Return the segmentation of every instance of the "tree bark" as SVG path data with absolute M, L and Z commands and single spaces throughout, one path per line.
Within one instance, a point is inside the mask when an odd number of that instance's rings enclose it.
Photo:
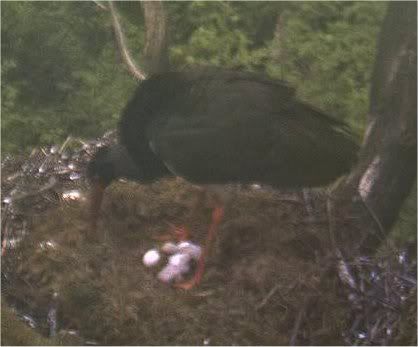
M 145 44 L 143 56 L 143 60 L 145 65 L 145 70 L 149 74 L 165 72 L 169 70 L 168 41 L 167 19 L 163 5 L 161 1 L 145 1 L 141 2 L 143 10 L 146 31 L 145 40 Z
M 417 38 L 416 31 L 417 20 L 416 15 L 416 2 L 391 2 L 379 35 L 376 59 L 373 72 L 370 96 L 370 108 L 368 116 L 368 124 L 360 154 L 358 164 L 345 181 L 334 190 L 330 200 L 330 238 L 332 246 L 337 248 L 344 254 L 373 254 L 389 232 L 396 220 L 401 206 L 411 189 L 416 179 L 417 161 L 417 99 L 416 42 Z

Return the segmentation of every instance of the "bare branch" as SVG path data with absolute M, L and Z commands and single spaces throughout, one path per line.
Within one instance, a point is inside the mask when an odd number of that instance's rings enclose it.
M 103 5 L 100 1 L 92 0 L 101 10 L 106 10 L 107 12 L 108 8 L 107 7 Z
M 297 341 L 297 337 L 300 331 L 301 324 L 304 317 L 306 313 L 307 305 L 308 307 L 308 302 L 310 298 L 305 298 L 304 302 L 301 307 L 299 311 L 293 327 L 291 337 L 289 343 L 290 346 L 295 346 Z
M 125 38 L 118 17 L 115 7 L 112 1 L 109 1 L 109 7 L 112 18 L 112 22 L 119 50 L 121 54 L 123 60 L 127 67 L 129 72 L 138 80 L 142 80 L 146 79 L 146 75 L 139 69 L 133 60 L 129 51 L 126 45 Z

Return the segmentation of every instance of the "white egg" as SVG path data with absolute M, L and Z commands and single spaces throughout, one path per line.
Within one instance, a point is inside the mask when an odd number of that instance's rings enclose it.
M 176 274 L 167 266 L 164 268 L 158 273 L 157 278 L 161 281 L 165 283 L 168 283 L 174 280 L 176 276 Z
M 163 268 L 159 273 L 157 276 L 159 280 L 165 283 L 168 283 L 174 281 L 183 279 L 182 275 L 190 270 L 190 268 L 188 264 L 184 264 L 183 266 L 178 266 L 170 264 L 169 264 Z
M 182 254 L 188 254 L 192 259 L 197 260 L 199 259 L 202 252 L 202 251 L 201 247 L 191 242 L 182 242 L 178 245 L 179 251 Z
M 188 265 L 191 259 L 191 257 L 189 254 L 177 253 L 171 256 L 170 256 L 168 261 L 170 265 L 181 267 Z
M 194 244 L 190 241 L 183 241 L 179 243 L 177 244 L 179 245 L 177 245 L 179 249 L 181 249 L 189 247 L 191 247 L 189 246 Z
M 157 249 L 151 249 L 144 254 L 143 259 L 143 264 L 148 267 L 151 267 L 157 265 L 161 257 Z

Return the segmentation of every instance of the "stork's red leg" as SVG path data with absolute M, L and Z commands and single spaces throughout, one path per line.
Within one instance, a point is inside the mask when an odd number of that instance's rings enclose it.
M 162 235 L 154 236 L 153 239 L 164 242 L 170 241 L 174 241 L 178 242 L 190 240 L 192 236 L 192 234 L 189 227 L 182 225 L 178 226 L 174 224 L 168 223 L 170 230 Z M 206 189 L 199 187 L 197 193 L 195 194 L 191 204 L 192 206 L 185 220 L 192 220 L 196 213 L 202 206 L 206 193 Z
M 218 227 L 221 222 L 223 218 L 224 212 L 224 207 L 215 207 L 212 213 L 212 220 L 208 230 L 206 240 L 203 248 L 202 253 L 199 259 L 196 271 L 193 278 L 188 281 L 175 284 L 175 287 L 183 289 L 188 290 L 194 287 L 200 283 L 202 279 L 204 273 L 205 267 L 205 262 L 209 252 L 211 244 L 216 234 Z
M 103 196 L 106 186 L 105 182 L 99 179 L 94 179 L 92 182 L 92 187 L 90 199 L 90 213 L 91 223 L 89 231 L 88 229 L 87 237 L 91 240 L 97 241 L 97 226 L 100 214 L 101 204 L 102 204 Z

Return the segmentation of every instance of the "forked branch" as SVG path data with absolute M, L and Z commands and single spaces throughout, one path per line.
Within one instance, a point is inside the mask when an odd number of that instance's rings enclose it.
M 160 1 L 145 1 L 140 3 L 144 13 L 145 29 L 145 39 L 144 52 L 142 55 L 142 65 L 144 70 L 149 74 L 159 73 L 167 71 L 169 68 L 167 31 L 166 18 L 163 5 Z M 146 79 L 146 73 L 137 66 L 127 46 L 125 36 L 122 29 L 117 11 L 112 1 L 109 1 L 109 7 L 112 19 L 112 23 L 115 34 L 117 45 L 123 61 L 127 67 L 129 72 L 138 80 L 142 80 Z
M 129 51 L 127 47 L 125 37 L 123 33 L 115 7 L 112 1 L 109 1 L 109 7 L 112 19 L 112 23 L 115 34 L 117 44 L 123 60 L 127 67 L 129 72 L 138 80 L 142 80 L 146 79 L 146 75 L 140 70 L 133 60 Z

